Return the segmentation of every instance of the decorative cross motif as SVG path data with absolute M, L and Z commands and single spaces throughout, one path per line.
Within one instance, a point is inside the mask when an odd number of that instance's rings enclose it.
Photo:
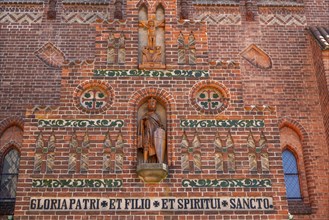
M 223 98 L 221 94 L 217 90 L 211 89 L 204 89 L 197 95 L 196 100 L 197 103 L 201 108 L 210 110 L 217 109 L 221 107 L 223 103 Z
M 189 39 L 185 39 L 183 33 L 181 32 L 178 38 L 178 63 L 181 64 L 195 64 L 195 38 L 193 34 L 193 32 L 191 32 L 188 38 Z
M 90 146 L 90 144 L 89 137 L 87 131 L 85 134 L 82 142 L 80 147 L 79 145 L 76 133 L 74 131 L 74 133 L 71 138 L 70 145 L 69 143 L 70 149 L 68 171 L 73 173 L 78 172 L 87 172 L 89 163 L 88 159 L 88 150 Z M 81 163 L 77 163 L 78 160 Z
M 215 147 L 215 168 L 217 172 L 234 172 L 235 170 L 235 163 L 234 144 L 233 139 L 231 134 L 229 130 L 225 138 L 223 139 L 222 140 L 219 133 L 216 135 L 214 143 Z
M 115 19 L 121 19 L 119 20 L 123 19 L 123 15 L 122 6 L 123 5 L 122 0 L 116 0 L 114 4 L 115 7 L 114 16 Z
M 55 155 L 54 151 L 55 147 L 55 137 L 53 132 L 49 139 L 48 144 L 46 147 L 44 142 L 44 138 L 41 132 L 40 133 L 37 138 L 36 143 L 35 153 L 34 166 L 34 171 L 37 172 L 45 172 L 49 173 L 53 172 L 53 168 L 55 159 Z
M 116 37 L 112 34 L 110 34 L 108 41 L 108 53 L 107 62 L 110 64 L 124 64 L 125 62 L 125 38 L 122 32 L 120 35 L 121 36 Z
M 107 102 L 107 97 L 106 93 L 96 88 L 95 88 L 87 90 L 83 93 L 80 100 L 81 100 L 82 107 L 83 106 L 88 109 L 94 109 L 92 110 L 99 109 L 105 106 Z

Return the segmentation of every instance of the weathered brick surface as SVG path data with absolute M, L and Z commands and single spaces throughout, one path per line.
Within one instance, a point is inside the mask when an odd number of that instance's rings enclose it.
M 15 1 L 0 3 L 0 161 L 11 146 L 19 149 L 21 156 L 20 170 L 15 211 L 15 219 L 105 219 L 107 215 L 116 219 L 287 219 L 288 212 L 294 213 L 295 219 L 329 219 L 328 191 L 329 180 L 328 143 L 329 139 L 328 84 L 328 51 L 322 51 L 306 30 L 305 26 L 328 26 L 328 1 L 285 1 L 279 6 L 273 6 L 273 1 L 254 1 L 248 10 L 253 11 L 254 19 L 247 22 L 245 1 L 218 1 L 216 5 L 195 3 L 201 1 L 188 1 L 189 20 L 179 21 L 180 1 L 142 1 L 133 0 L 123 1 L 123 20 L 113 20 L 114 2 L 108 3 L 102 1 L 89 5 L 77 0 L 74 5 L 58 0 L 56 7 L 56 19 L 47 20 L 47 5 L 32 1 L 23 4 Z M 273 197 L 274 210 L 269 212 L 176 212 L 42 212 L 29 211 L 29 197 L 69 197 L 184 197 L 257 196 Z M 144 2 L 149 8 L 149 16 L 154 12 L 157 4 L 162 2 L 165 10 L 166 69 L 180 69 L 209 70 L 210 78 L 141 77 L 114 77 L 94 76 L 93 71 L 97 69 L 125 70 L 138 68 L 138 6 Z M 144 184 L 136 174 L 137 159 L 137 109 L 151 96 L 155 97 L 166 109 L 169 176 L 161 184 Z M 227 133 L 227 128 L 181 128 L 180 123 L 182 119 L 260 119 L 265 121 L 265 128 L 230 128 L 234 143 L 236 172 L 220 173 L 215 171 L 214 152 L 214 140 L 218 132 L 223 138 Z M 219 114 L 201 114 L 191 101 L 193 88 L 217 83 L 224 86 L 229 94 L 229 105 Z M 110 189 L 72 188 L 54 189 L 32 188 L 32 179 L 47 179 L 56 179 L 60 178 L 123 179 L 123 187 Z M 182 179 L 208 179 L 269 178 L 272 182 L 272 188 L 182 188 Z M 286 201 L 281 156 L 282 149 L 290 148 L 296 155 L 300 173 L 300 181 L 303 201 Z M 78 106 L 80 92 L 89 82 L 107 86 L 112 97 L 110 105 L 99 112 L 82 111 Z M 258 141 L 262 130 L 268 142 L 267 152 L 269 156 L 270 173 L 253 173 L 249 171 L 247 140 L 250 130 Z M 38 119 L 105 119 L 124 120 L 124 128 L 38 128 Z M 123 172 L 102 173 L 103 143 L 107 131 L 114 141 L 120 133 L 125 143 L 123 150 Z M 53 132 L 56 138 L 54 173 L 33 172 L 36 140 L 41 130 L 46 143 Z M 80 145 L 87 130 L 91 146 L 88 151 L 89 168 L 87 173 L 68 173 L 69 143 L 75 130 Z M 180 146 L 185 129 L 190 144 L 197 132 L 201 145 L 202 173 L 184 173 L 181 169 L 182 150 Z M 192 30 L 196 39 L 196 65 L 178 65 L 177 40 L 180 33 L 189 34 Z M 107 64 L 107 40 L 111 33 L 125 35 L 126 61 L 124 65 Z M 261 48 L 271 59 L 272 67 L 267 70 L 256 68 L 239 54 L 252 43 Z M 61 67 L 50 67 L 36 56 L 35 52 L 49 41 L 65 55 L 65 60 Z M 274 111 L 247 111 L 244 107 L 253 105 L 273 107 Z M 269 22 L 281 16 L 285 17 L 273 23 Z M 9 12 L 13 16 L 10 22 L 7 17 Z M 21 8 L 14 13 L 12 8 Z M 1 209 L 10 204 L 0 205 Z M 28 13 L 17 15 L 19 11 Z

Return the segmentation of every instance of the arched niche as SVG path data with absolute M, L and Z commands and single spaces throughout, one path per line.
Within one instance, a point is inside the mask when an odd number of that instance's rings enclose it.
M 150 183 L 155 183 L 160 182 L 167 177 L 168 173 L 168 143 L 167 136 L 168 132 L 167 125 L 167 117 L 166 110 L 159 100 L 154 97 L 149 97 L 143 100 L 138 108 L 137 113 L 137 119 L 138 123 L 137 130 L 137 163 L 138 161 L 137 170 L 137 174 L 142 181 Z
M 156 38 L 157 46 L 161 46 L 161 59 L 162 63 L 165 63 L 165 29 L 163 28 L 157 28 L 156 31 Z M 156 9 L 156 20 L 160 22 L 165 20 L 165 10 L 161 3 L 159 4 Z
M 139 27 L 139 51 L 138 62 L 141 63 L 142 61 L 142 49 L 146 47 L 147 45 L 147 33 L 148 35 L 147 29 L 143 28 L 144 27 Z M 144 4 L 142 4 L 139 9 L 139 21 L 147 21 L 148 19 L 148 9 L 146 5 Z
M 165 131 L 167 131 L 167 118 L 167 114 L 166 110 L 164 106 L 159 100 L 154 97 L 149 97 L 142 102 L 138 109 L 137 114 L 138 127 L 139 127 L 142 120 L 148 115 L 150 115 L 150 112 L 148 107 L 150 99 L 154 99 L 156 102 L 156 108 L 154 113 L 158 116 L 162 126 Z M 167 164 L 168 160 L 167 136 L 167 132 L 165 138 L 166 142 L 166 147 L 164 155 L 164 159 L 163 163 Z M 137 154 L 137 158 L 138 164 L 140 164 L 144 162 L 143 158 L 143 154 L 140 149 Z M 154 158 L 150 158 L 149 162 L 154 163 L 158 163 L 159 161 Z M 138 135 L 140 135 L 139 130 L 140 129 L 137 129 Z

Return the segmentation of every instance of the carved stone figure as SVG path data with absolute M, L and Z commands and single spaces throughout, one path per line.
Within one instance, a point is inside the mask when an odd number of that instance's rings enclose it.
M 156 112 L 156 106 L 157 102 L 154 98 L 150 98 L 147 105 L 148 111 L 141 118 L 138 125 L 138 149 L 142 149 L 143 155 L 143 163 L 164 163 L 166 151 L 166 134 L 164 125 L 162 124 L 160 116 Z
M 156 36 L 155 31 L 156 33 L 156 28 L 160 27 L 164 27 L 164 20 L 160 21 L 156 21 L 154 17 L 152 19 L 145 22 L 146 21 L 140 21 L 139 26 L 142 27 L 146 28 L 148 31 L 148 48 L 153 49 L 155 48 L 156 44 Z
M 142 50 L 142 63 L 139 68 L 147 68 L 145 69 L 154 68 L 162 68 L 166 67 L 162 64 L 161 58 L 162 54 L 162 50 L 161 46 L 157 46 L 156 43 L 156 30 L 159 28 L 163 28 L 165 27 L 164 23 L 165 21 L 164 20 L 158 21 L 153 16 L 150 20 L 144 21 L 140 21 L 139 23 L 139 27 L 147 29 L 147 40 L 148 38 L 147 45 Z

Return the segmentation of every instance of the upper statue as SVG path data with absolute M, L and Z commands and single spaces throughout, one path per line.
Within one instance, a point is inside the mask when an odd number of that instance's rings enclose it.
M 145 21 L 140 21 L 139 23 L 139 27 L 148 29 L 147 30 L 147 39 L 148 37 L 147 45 L 142 50 L 142 63 L 139 68 L 151 69 L 149 68 L 165 68 L 165 65 L 162 64 L 161 59 L 162 52 L 161 50 L 161 46 L 157 46 L 156 43 L 156 29 L 159 28 L 164 28 L 165 26 L 165 22 L 164 20 L 160 21 L 157 21 L 154 16 L 149 20 Z

